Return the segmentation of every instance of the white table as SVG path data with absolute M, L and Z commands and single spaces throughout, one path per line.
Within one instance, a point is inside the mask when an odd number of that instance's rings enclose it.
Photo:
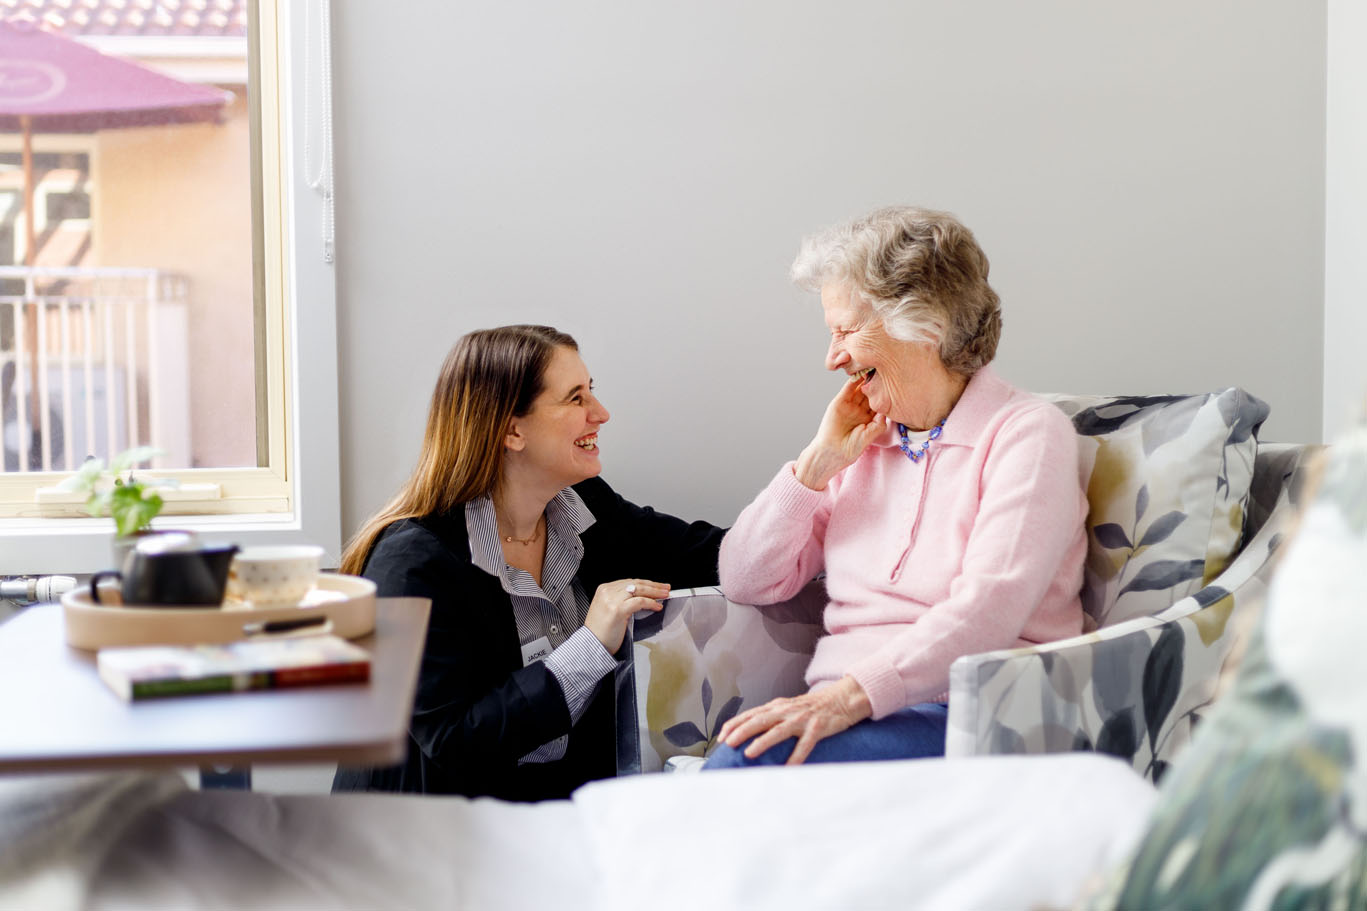
M 372 680 L 368 683 L 190 696 L 125 703 L 97 677 L 94 653 L 69 647 L 64 640 L 60 605 L 33 606 L 0 626 L 0 772 L 93 770 L 156 766 L 245 767 L 253 763 L 335 762 L 360 766 L 393 764 L 403 759 L 419 663 L 431 604 L 419 598 L 380 598 L 375 632 L 355 641 L 372 652 Z

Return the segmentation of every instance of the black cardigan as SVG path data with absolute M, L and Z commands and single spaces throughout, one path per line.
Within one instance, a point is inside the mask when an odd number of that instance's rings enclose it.
M 397 521 L 384 531 L 368 555 L 363 574 L 377 583 L 379 595 L 430 597 L 432 606 L 410 728 L 407 760 L 401 765 L 379 769 L 339 769 L 332 790 L 376 790 L 492 796 L 520 802 L 563 797 L 588 780 L 612 776 L 616 770 L 613 674 L 601 681 L 584 715 L 572 726 L 561 687 L 541 661 L 524 667 L 511 601 L 496 579 L 472 564 L 463 506 L 450 513 Z M 717 583 L 717 551 L 724 531 L 704 522 L 691 523 L 627 502 L 598 478 L 574 486 L 596 521 L 581 534 L 585 554 L 576 577 L 590 598 L 600 583 L 631 577 L 667 582 L 677 589 Z M 570 737 L 565 757 L 554 762 L 518 766 L 518 758 L 566 732 Z

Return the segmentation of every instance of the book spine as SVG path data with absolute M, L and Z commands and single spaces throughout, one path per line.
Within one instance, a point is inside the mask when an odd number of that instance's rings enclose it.
M 269 685 L 278 688 L 338 683 L 367 682 L 370 678 L 370 664 L 367 660 L 297 668 L 285 668 L 270 672 L 272 679 Z
M 231 691 L 238 688 L 233 675 L 224 674 L 197 678 L 177 678 L 133 681 L 131 685 L 130 697 L 134 700 L 180 695 Z
M 131 687 L 130 698 L 136 700 L 197 694 L 364 682 L 370 680 L 370 662 L 363 661 L 247 673 L 214 675 L 198 678 L 181 678 L 135 681 Z

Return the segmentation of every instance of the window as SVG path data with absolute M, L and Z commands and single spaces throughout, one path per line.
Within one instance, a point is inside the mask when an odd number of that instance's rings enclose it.
M 34 202 L 31 226 L 14 178 L 21 150 L 15 133 L 0 134 L 0 371 L 6 467 L 0 474 L 0 575 L 87 572 L 109 565 L 110 520 L 87 518 L 79 501 L 50 489 L 89 453 L 103 454 L 147 442 L 167 451 L 155 472 L 181 481 L 157 526 L 194 528 L 208 537 L 243 543 L 315 542 L 339 556 L 335 288 L 331 265 L 324 260 L 324 199 L 307 184 L 303 159 L 306 134 L 314 155 L 327 154 L 319 111 L 305 112 L 307 92 L 315 109 L 326 95 L 325 0 L 235 0 L 211 4 L 159 3 L 159 14 L 211 16 L 220 33 L 203 38 L 124 37 L 116 33 L 83 40 L 114 56 L 137 59 L 232 95 L 216 123 L 156 127 L 120 126 L 107 133 L 35 136 L 33 140 Z M 237 164 L 243 187 L 220 200 L 155 161 L 177 130 L 194 136 L 168 154 L 214 165 L 223 156 L 224 132 L 238 131 L 249 153 Z M 153 190 L 171 183 L 155 207 L 154 249 L 174 267 L 115 265 L 134 232 L 110 227 L 114 211 L 133 206 L 140 185 L 121 181 L 141 164 Z M 89 303 L 137 298 L 145 309 L 134 315 Z M 31 236 L 47 258 L 20 274 Z M 236 45 L 246 75 L 235 91 L 231 60 Z M 248 23 L 245 37 L 230 35 L 235 15 Z M 221 234 L 195 238 L 207 219 Z

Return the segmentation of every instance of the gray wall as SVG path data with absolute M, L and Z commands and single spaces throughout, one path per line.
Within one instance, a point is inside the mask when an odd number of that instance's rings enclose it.
M 1152 393 L 1241 385 L 1273 404 L 1264 439 L 1319 440 L 1322 422 L 1326 13 L 1324 0 L 1163 0 L 1142 4 L 1047 2 L 628 2 L 530 3 L 333 0 L 343 523 L 346 535 L 405 478 L 415 455 L 431 385 L 444 352 L 463 331 L 513 321 L 546 321 L 576 334 L 613 418 L 601 437 L 607 478 L 629 497 L 684 514 L 728 523 L 779 465 L 804 445 L 838 382 L 821 368 L 825 334 L 816 301 L 789 288 L 785 274 L 801 234 L 884 203 L 909 202 L 953 210 L 979 234 L 1005 307 L 1005 331 L 997 367 L 1010 381 L 1039 390 Z

